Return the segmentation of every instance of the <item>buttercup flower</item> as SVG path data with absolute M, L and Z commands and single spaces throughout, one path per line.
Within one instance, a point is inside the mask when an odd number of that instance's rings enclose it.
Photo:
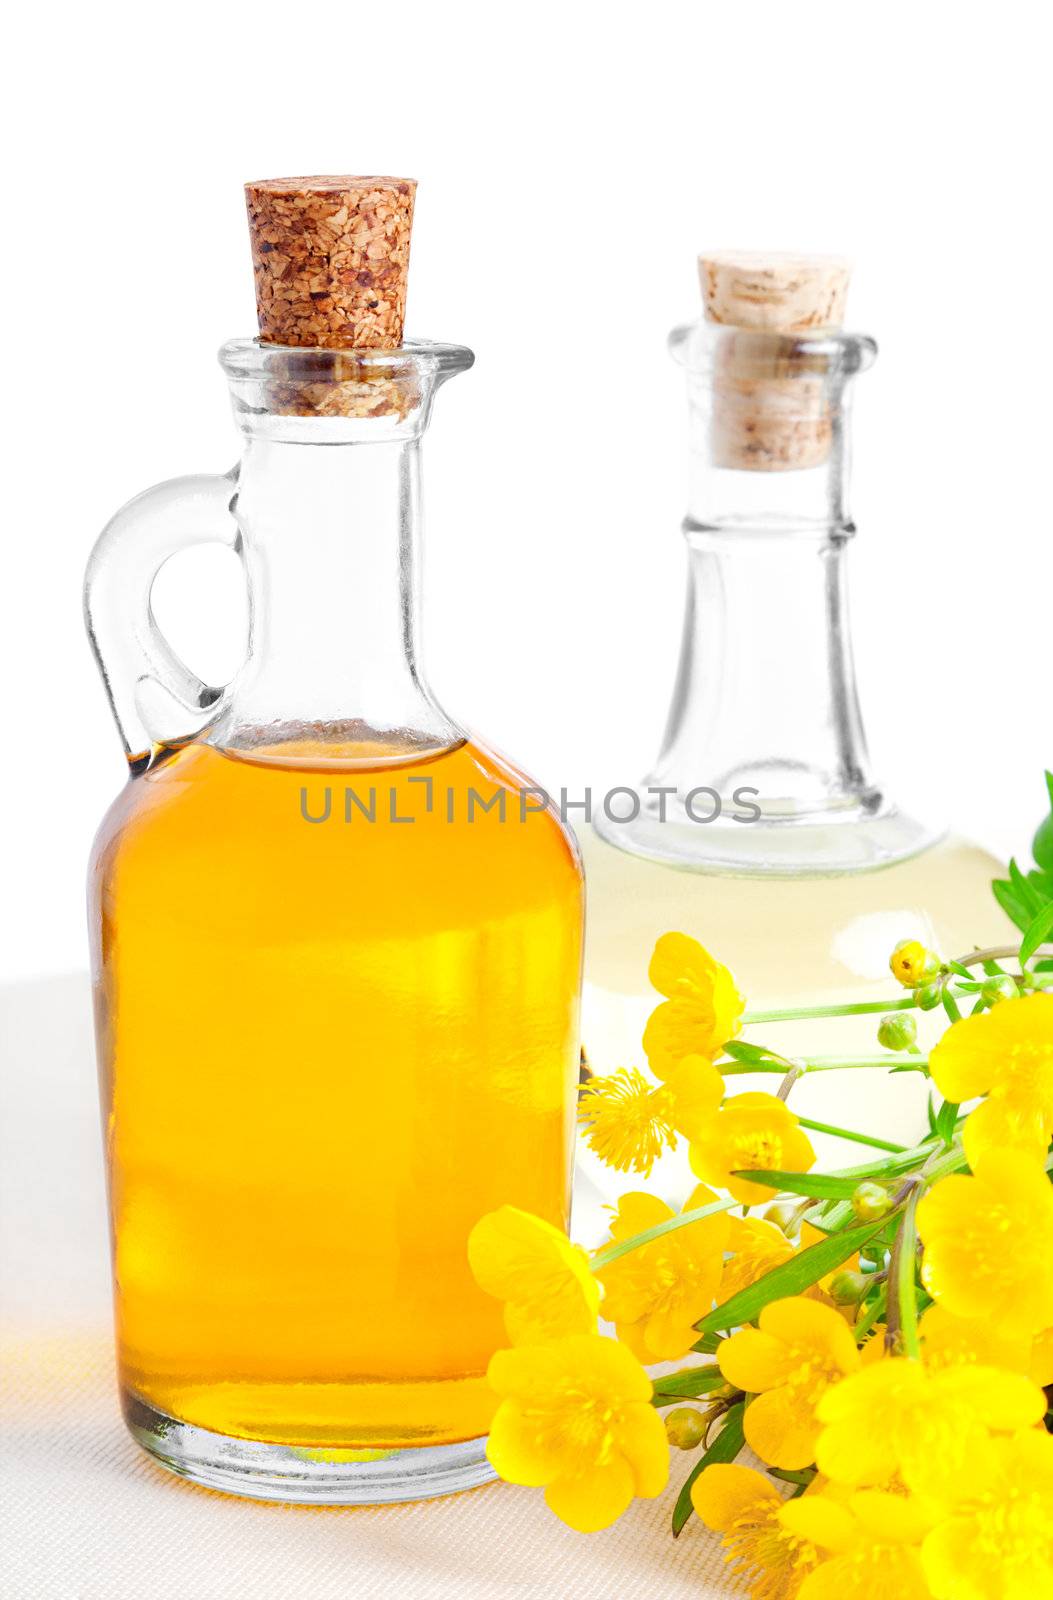
M 668 933 L 658 939 L 649 969 L 650 983 L 668 999 L 654 1010 L 646 1026 L 643 1043 L 652 1071 L 663 1080 L 687 1057 L 698 1055 L 712 1062 L 739 1032 L 745 1004 L 728 969 L 714 960 L 698 941 L 681 933 Z
M 872 1491 L 852 1495 L 844 1502 L 819 1492 L 784 1504 L 777 1513 L 781 1527 L 829 1556 L 805 1578 L 798 1592 L 799 1600 L 888 1600 L 931 1600 L 918 1547 L 931 1522 L 917 1502 L 895 1494 Z
M 672 1071 L 666 1082 L 656 1085 L 635 1068 L 622 1068 L 608 1076 L 592 1079 L 583 1091 L 579 1105 L 579 1118 L 590 1146 L 613 1169 L 648 1175 L 665 1148 L 675 1148 L 677 1128 L 684 1122 L 690 1123 L 717 1109 L 724 1094 L 724 1081 L 715 1067 L 702 1057 L 688 1057 Z
M 759 1328 L 741 1328 L 719 1347 L 718 1364 L 727 1381 L 757 1397 L 745 1408 L 744 1429 L 747 1443 L 768 1464 L 787 1470 L 797 1470 L 813 1462 L 819 1429 L 815 1411 L 827 1390 L 860 1368 L 860 1355 L 849 1327 L 833 1308 L 803 1297 L 794 1297 L 771 1303 L 760 1312 Z
M 932 1297 L 956 1315 L 964 1318 L 996 1317 L 1002 1331 L 1030 1336 L 1053 1325 L 1053 1189 L 1042 1167 L 1020 1159 L 1017 1153 L 990 1151 L 977 1164 L 974 1176 L 952 1175 L 940 1180 L 918 1205 L 918 1230 L 924 1246 L 922 1281 Z M 1005 1009 L 1013 1010 L 1024 1004 L 1020 1001 Z
M 661 1493 L 668 1479 L 669 1450 L 662 1418 L 650 1404 L 652 1383 L 629 1350 L 615 1340 L 589 1334 L 566 1337 L 552 1343 L 495 1352 L 487 1376 L 501 1401 L 492 1423 L 486 1455 L 503 1480 L 523 1485 L 545 1487 L 549 1508 L 568 1525 L 584 1533 L 607 1527 L 621 1515 L 635 1495 L 650 1499 Z
M 783 1500 L 769 1479 L 753 1469 L 739 1465 L 715 1463 L 706 1468 L 692 1485 L 691 1496 L 694 1509 L 706 1526 L 721 1533 L 726 1562 L 733 1567 L 736 1579 L 748 1585 L 753 1600 L 794 1600 L 804 1579 L 823 1557 L 817 1546 L 780 1521 Z
M 1053 1133 L 1053 994 L 1034 993 L 976 1016 L 963 1018 L 949 1028 L 930 1053 L 930 1074 L 945 1098 L 958 1103 L 984 1095 L 988 1098 L 968 1116 L 963 1140 L 967 1156 L 973 1169 L 987 1151 L 1014 1147 L 1042 1158 Z
M 942 1305 L 929 1305 L 921 1319 L 919 1329 L 924 1363 L 932 1369 L 948 1366 L 966 1364 L 994 1367 L 1025 1374 L 1042 1387 L 1053 1382 L 1053 1330 L 1048 1330 L 1037 1338 L 1006 1332 L 993 1319 L 956 1317 Z
M 1004 1596 L 1008 1600 L 1032 1600 L 1049 1593 L 1053 1571 L 1053 1436 L 1043 1431 L 1026 1431 L 1011 1438 L 989 1439 L 971 1459 L 968 1472 L 945 1478 L 944 1489 L 950 1501 L 949 1516 L 928 1534 L 920 1551 L 923 1568 L 934 1600 L 980 1600 Z
M 781 1100 L 768 1093 L 741 1093 L 728 1100 L 719 1112 L 699 1119 L 689 1130 L 691 1168 L 702 1181 L 728 1190 L 735 1199 L 750 1205 L 767 1201 L 776 1191 L 771 1187 L 752 1180 L 732 1177 L 738 1170 L 776 1170 L 805 1172 L 815 1163 L 815 1153 L 796 1117 Z
M 671 1232 L 620 1257 L 598 1273 L 604 1292 L 604 1316 L 616 1325 L 618 1336 L 644 1363 L 678 1359 L 689 1351 L 698 1337 L 694 1324 L 711 1309 L 723 1266 L 723 1253 L 728 1242 L 729 1220 L 727 1213 L 718 1213 Z M 673 1217 L 676 1213 L 656 1196 L 634 1192 L 622 1197 L 610 1230 L 614 1241 L 628 1238 Z M 687 1199 L 682 1211 L 699 1210 L 719 1198 L 701 1185 Z
M 772 1223 L 758 1218 L 742 1218 L 730 1216 L 727 1249 L 730 1253 L 724 1264 L 716 1299 L 720 1305 L 733 1295 L 755 1283 L 769 1271 L 792 1257 L 796 1252 L 792 1242 L 781 1229 Z
M 591 1271 L 587 1254 L 547 1221 L 513 1207 L 504 1206 L 480 1219 L 468 1239 L 469 1264 L 482 1290 L 505 1301 L 505 1325 L 512 1344 L 532 1344 L 574 1333 L 588 1334 L 596 1330 L 600 1289 Z
M 949 1474 L 968 1474 L 971 1457 L 983 1444 L 990 1430 L 1010 1431 L 1035 1424 L 1045 1413 L 1045 1398 L 1041 1389 L 1020 1374 L 974 1365 L 955 1365 L 930 1372 L 921 1362 L 896 1357 L 870 1365 L 821 1396 L 816 1413 L 823 1428 L 817 1442 L 815 1459 L 820 1471 L 831 1480 L 853 1487 L 886 1486 L 898 1476 L 908 1487 L 924 1495 Z
M 937 954 L 917 940 L 904 940 L 897 944 L 890 959 L 889 966 L 893 974 L 904 987 L 915 988 L 932 980 L 938 975 L 940 966 Z

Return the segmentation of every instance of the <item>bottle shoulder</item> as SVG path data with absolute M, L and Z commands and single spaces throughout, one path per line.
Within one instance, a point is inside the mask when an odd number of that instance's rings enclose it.
M 411 894 L 431 899 L 440 917 L 442 903 L 485 911 L 491 895 L 525 903 L 581 896 L 581 871 L 573 839 L 533 786 L 509 762 L 480 746 L 466 743 L 421 762 L 385 767 L 294 767 L 250 760 L 197 744 L 175 752 L 126 786 L 100 826 L 92 859 L 93 874 L 149 877 L 155 894 L 163 884 L 176 894 L 185 878 L 202 885 L 211 874 L 229 884 L 254 877 L 295 899 L 302 884 L 329 877 L 335 895 Z

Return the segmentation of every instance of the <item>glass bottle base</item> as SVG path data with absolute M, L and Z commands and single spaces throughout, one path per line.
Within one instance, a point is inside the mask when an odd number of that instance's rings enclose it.
M 126 1390 L 122 1395 L 125 1420 L 134 1440 L 159 1464 L 176 1475 L 207 1488 L 252 1499 L 291 1504 L 324 1505 L 372 1505 L 423 1500 L 458 1493 L 490 1482 L 497 1476 L 485 1455 L 485 1437 L 447 1445 L 380 1451 L 309 1450 L 222 1435 L 173 1418 Z
M 888 804 L 874 812 L 859 806 L 816 817 L 765 818 L 754 823 L 704 826 L 659 819 L 642 799 L 632 819 L 620 820 L 601 813 L 594 820 L 595 830 L 605 842 L 633 855 L 690 872 L 766 877 L 821 877 L 879 870 L 910 859 L 938 842 L 945 830 L 928 826 Z

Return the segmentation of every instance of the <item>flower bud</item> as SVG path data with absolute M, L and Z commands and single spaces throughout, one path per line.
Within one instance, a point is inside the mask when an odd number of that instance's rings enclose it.
M 915 1044 L 917 1036 L 917 1026 L 914 1017 L 908 1012 L 893 1012 L 885 1015 L 880 1021 L 877 1032 L 878 1041 L 883 1047 L 895 1051 L 902 1051 L 910 1048 Z
M 941 985 L 937 982 L 924 985 L 915 990 L 915 997 L 918 1007 L 924 1011 L 931 1011 L 941 1003 Z
M 984 982 L 981 989 L 981 997 L 989 1007 L 1003 1001 L 1017 998 L 1020 991 L 1016 980 L 1010 974 L 999 974 L 988 977 Z
M 672 1410 L 665 1416 L 665 1427 L 668 1440 L 671 1445 L 682 1450 L 696 1449 L 704 1440 L 706 1429 L 706 1416 L 694 1407 L 682 1406 Z
M 796 1232 L 796 1225 L 799 1214 L 799 1207 L 791 1203 L 781 1202 L 770 1206 L 763 1212 L 763 1220 L 772 1224 L 785 1234 L 789 1235 Z
M 828 1285 L 828 1293 L 836 1305 L 848 1305 L 857 1303 L 870 1286 L 871 1280 L 863 1273 L 847 1270 L 843 1270 L 836 1273 Z
M 891 956 L 889 965 L 893 974 L 904 987 L 915 988 L 922 984 L 928 983 L 937 976 L 940 970 L 939 956 L 916 940 L 904 940 L 897 944 Z
M 891 1203 L 888 1191 L 881 1185 L 872 1181 L 863 1181 L 856 1188 L 851 1197 L 851 1206 L 856 1217 L 861 1221 L 875 1221 L 886 1215 L 890 1208 Z

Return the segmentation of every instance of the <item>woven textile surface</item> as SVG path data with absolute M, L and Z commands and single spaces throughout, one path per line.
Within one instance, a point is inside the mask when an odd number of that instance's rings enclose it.
M 0 1593 L 4 1600 L 331 1600 L 478 1600 L 506 1596 L 521 1600 L 701 1600 L 730 1592 L 719 1546 L 695 1519 L 675 1544 L 668 1533 L 672 1499 L 688 1465 L 674 1462 L 674 1485 L 660 1501 L 636 1503 L 615 1528 L 596 1536 L 575 1535 L 548 1514 L 540 1493 L 497 1484 L 452 1499 L 377 1509 L 313 1509 L 252 1503 L 198 1489 L 156 1468 L 126 1436 L 116 1406 L 113 1378 L 105 1214 L 88 988 L 83 976 L 40 980 L 0 990 L 3 1329 L 4 1333 Z

